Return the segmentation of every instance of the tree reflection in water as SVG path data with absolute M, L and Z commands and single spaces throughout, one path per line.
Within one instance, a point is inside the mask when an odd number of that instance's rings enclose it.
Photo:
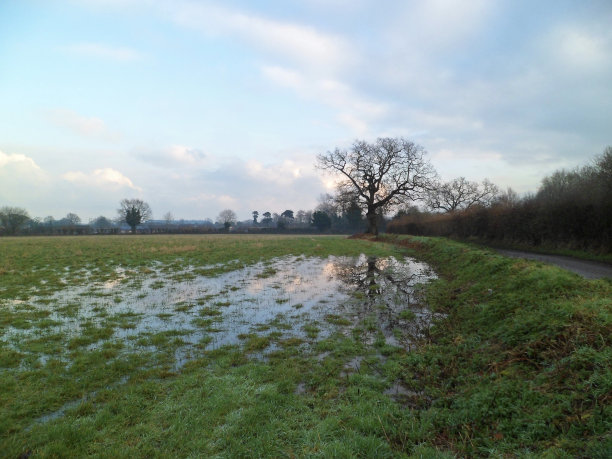
M 384 336 L 386 343 L 409 348 L 414 341 L 423 336 L 431 325 L 434 316 L 423 302 L 420 285 L 436 277 L 432 270 L 426 265 L 407 258 L 401 261 L 391 257 L 385 258 L 367 257 L 363 255 L 354 263 L 335 263 L 330 271 L 331 275 L 343 281 L 352 291 L 353 299 L 344 306 L 344 313 L 347 318 L 353 318 L 358 330 L 360 323 L 366 322 L 370 324 L 374 321 Z M 377 336 L 368 336 L 366 340 L 375 341 Z

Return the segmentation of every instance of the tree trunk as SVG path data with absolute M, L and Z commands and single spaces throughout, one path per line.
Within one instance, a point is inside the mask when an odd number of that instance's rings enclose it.
M 366 215 L 368 222 L 368 228 L 367 233 L 372 234 L 376 236 L 378 236 L 377 218 L 376 211 L 374 208 L 369 207 Z

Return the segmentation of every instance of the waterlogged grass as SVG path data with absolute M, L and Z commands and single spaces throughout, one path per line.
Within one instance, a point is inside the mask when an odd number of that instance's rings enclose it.
M 176 312 L 193 312 L 193 325 L 200 327 L 196 344 L 185 342 L 190 338 L 184 329 L 147 329 L 131 335 L 146 314 L 129 311 L 109 313 L 109 305 L 129 301 L 129 290 L 147 287 L 149 291 L 165 292 L 175 282 L 188 282 L 202 276 L 211 277 L 290 254 L 307 257 L 335 255 L 402 256 L 404 249 L 335 237 L 200 237 L 162 237 L 0 238 L 0 321 L 2 328 L 0 347 L 0 450 L 9 457 L 30 454 L 69 456 L 95 454 L 106 456 L 236 453 L 275 454 L 299 446 L 283 442 L 275 447 L 271 439 L 279 424 L 285 424 L 293 439 L 302 438 L 301 420 L 283 421 L 292 417 L 293 410 L 311 411 L 314 398 L 306 402 L 292 391 L 303 382 L 281 377 L 284 371 L 303 378 L 303 369 L 318 362 L 312 355 L 319 328 L 310 322 L 306 328 L 309 341 L 283 335 L 296 325 L 282 314 L 262 325 L 260 330 L 243 336 L 241 344 L 210 350 L 215 335 L 223 331 L 223 311 L 232 304 L 224 297 L 240 289 L 231 285 L 217 293 L 200 295 L 192 301 L 177 302 L 153 317 L 163 324 L 171 321 Z M 324 451 L 328 441 L 318 439 L 312 444 L 305 442 L 302 451 Z M 194 381 L 208 396 L 196 403 L 191 399 Z M 79 294 L 66 302 L 58 300 L 57 293 L 75 290 Z M 260 277 L 263 281 L 278 273 L 269 265 Z M 289 299 L 282 297 L 275 303 L 290 308 Z M 260 417 L 263 427 L 254 431 L 254 417 Z M 284 406 L 290 407 L 287 413 L 276 412 Z M 132 300 L 148 298 L 144 292 Z M 386 442 L 374 436 L 375 445 Z M 342 443 L 341 436 L 333 435 L 334 441 Z M 268 401 L 263 395 L 278 393 Z M 344 445 L 345 451 L 359 451 Z M 241 412 L 250 414 L 242 421 Z
M 493 456 L 605 457 L 612 448 L 611 292 L 609 281 L 587 281 L 559 269 L 511 259 L 443 239 L 397 238 L 374 241 L 327 237 L 198 236 L 46 238 L 0 239 L 0 450 L 3 456 L 202 457 L 426 457 Z M 401 308 L 392 314 L 385 308 L 374 282 L 350 295 L 349 308 L 370 304 L 363 314 L 325 313 L 318 321 L 282 313 L 241 333 L 237 344 L 210 348 L 224 326 L 223 313 L 232 307 L 229 295 L 238 288 L 230 285 L 218 294 L 203 292 L 192 300 L 176 302 L 155 318 L 168 324 L 176 313 L 191 313 L 201 335 L 192 346 L 184 346 L 189 337 L 182 329 L 149 330 L 130 336 L 142 315 L 133 313 L 106 313 L 102 302 L 89 318 L 80 315 L 97 296 L 93 294 L 67 304 L 39 303 L 56 292 L 102 282 L 163 291 L 174 282 L 188 282 L 202 276 L 215 276 L 257 263 L 271 261 L 261 272 L 260 281 L 275 279 L 274 257 L 295 256 L 362 255 L 385 257 L 410 253 L 431 263 L 443 277 L 422 287 L 417 294 L 437 313 L 434 328 L 415 330 L 411 324 L 422 319 L 420 309 Z M 281 295 L 273 308 L 285 307 L 298 316 L 308 307 Z M 55 327 L 56 314 L 74 321 Z M 302 336 L 285 335 L 297 326 Z M 322 308 L 336 300 L 321 300 Z

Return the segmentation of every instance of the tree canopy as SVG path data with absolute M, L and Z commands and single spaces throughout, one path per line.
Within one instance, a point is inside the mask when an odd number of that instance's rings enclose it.
M 5 206 L 5 207 L 0 208 L 0 230 L 10 235 L 17 234 L 20 228 L 26 224 L 30 219 L 28 212 L 22 208 Z
M 325 212 L 321 211 L 315 211 L 312 215 L 312 224 L 320 231 L 324 231 L 330 228 L 332 223 L 330 218 Z
M 237 221 L 237 217 L 234 211 L 230 209 L 225 209 L 220 212 L 218 217 L 218 221 L 223 224 L 225 229 L 229 231 L 230 226 Z
M 135 233 L 138 225 L 148 220 L 152 217 L 152 212 L 150 206 L 145 202 L 139 199 L 123 199 L 120 204 L 118 211 L 120 221 L 127 223 L 130 226 L 132 233 Z
M 434 210 L 442 210 L 446 212 L 452 212 L 459 209 L 466 209 L 476 205 L 481 205 L 488 206 L 498 197 L 499 193 L 498 187 L 486 179 L 482 182 L 482 186 L 475 182 L 469 181 L 462 176 L 451 181 L 439 184 L 432 189 L 428 194 L 427 203 L 430 208 Z
M 355 201 L 366 211 L 369 233 L 378 234 L 377 214 L 398 204 L 425 198 L 426 192 L 432 188 L 436 175 L 435 171 L 427 159 L 424 148 L 407 139 L 401 138 L 379 138 L 373 143 L 359 140 L 354 142 L 350 149 L 344 150 L 337 148 L 317 157 L 317 167 L 341 175 L 338 192 L 354 196 Z

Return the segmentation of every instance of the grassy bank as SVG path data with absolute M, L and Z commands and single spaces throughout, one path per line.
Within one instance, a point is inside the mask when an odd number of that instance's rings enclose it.
M 0 449 L 2 455 L 132 457 L 183 456 L 353 457 L 532 455 L 604 457 L 611 445 L 611 283 L 586 280 L 556 268 L 512 259 L 443 239 L 396 237 L 375 241 L 329 237 L 240 236 L 192 236 L 0 239 Z M 124 335 L 138 326 L 139 314 L 109 314 L 101 305 L 123 300 L 131 289 L 208 278 L 212 280 L 250 264 L 264 262 L 261 278 L 272 275 L 271 259 L 292 254 L 299 257 L 363 254 L 382 257 L 412 255 L 429 262 L 442 278 L 425 285 L 423 293 L 429 306 L 439 313 L 437 323 L 409 347 L 388 344 L 377 318 L 382 306 L 374 300 L 356 322 L 346 316 L 329 314 L 317 321 L 279 315 L 240 336 L 239 343 L 211 349 L 209 345 L 226 305 L 225 296 L 203 292 L 191 300 L 174 303 L 159 319 L 169 321 L 173 313 L 191 311 L 202 331 L 202 340 L 187 346 L 188 336 L 178 329 L 142 333 L 128 339 Z M 408 308 L 396 317 L 395 336 L 400 339 L 413 315 Z M 59 291 L 84 289 L 80 300 L 67 304 L 56 300 Z M 355 292 L 348 306 L 358 309 L 370 299 L 361 292 Z M 104 297 L 106 289 L 88 290 L 92 284 L 121 286 L 111 297 Z M 298 325 L 304 332 L 301 338 L 287 337 L 285 333 Z M 188 347 L 183 366 L 176 367 L 178 351 Z M 66 327 L 56 325 L 57 316 L 74 320 Z
M 541 454 L 545 452 L 553 456 L 569 456 L 606 457 L 612 449 L 612 367 L 612 289 L 607 281 L 588 281 L 561 269 L 521 260 L 514 260 L 444 239 L 392 237 L 383 240 L 410 247 L 420 256 L 432 263 L 443 277 L 429 288 L 428 301 L 433 308 L 448 313 L 448 319 L 438 324 L 432 332 L 430 344 L 402 359 L 403 374 L 419 382 L 419 388 L 432 396 L 432 404 L 422 412 L 432 423 L 427 441 L 463 454 Z

